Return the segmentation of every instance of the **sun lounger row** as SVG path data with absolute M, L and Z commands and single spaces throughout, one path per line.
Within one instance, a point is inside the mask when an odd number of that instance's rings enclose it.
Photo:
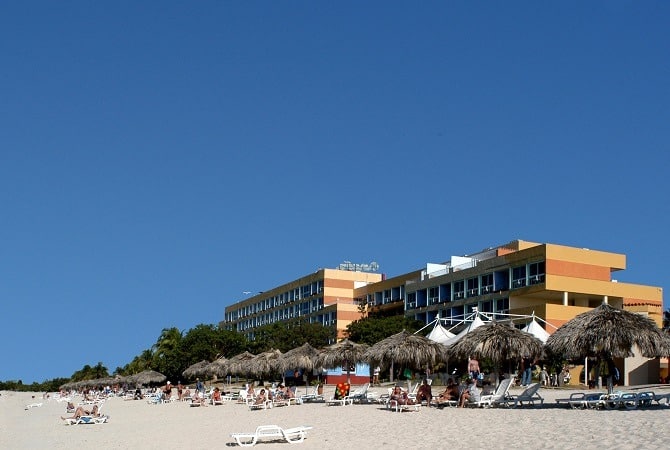
M 622 408 L 629 409 L 635 409 L 639 407 L 651 406 L 655 403 L 661 406 L 664 401 L 666 406 L 670 406 L 670 393 L 664 394 L 657 394 L 651 391 L 643 391 L 639 392 L 615 392 L 611 394 L 595 393 L 591 392 L 583 393 L 573 393 L 570 397 L 556 400 L 556 404 L 566 404 L 570 407 L 576 409 L 618 409 Z

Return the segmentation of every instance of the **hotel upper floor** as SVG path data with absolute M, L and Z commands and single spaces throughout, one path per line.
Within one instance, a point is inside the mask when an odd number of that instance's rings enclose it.
M 254 329 L 263 325 L 300 318 L 309 322 L 334 327 L 341 338 L 348 324 L 361 317 L 361 309 L 384 315 L 402 314 L 428 323 L 437 318 L 459 317 L 476 309 L 483 312 L 513 314 L 535 314 L 556 327 L 577 315 L 606 301 L 615 306 L 649 314 L 660 326 L 662 322 L 663 290 L 659 287 L 619 282 L 611 275 L 626 268 L 626 258 L 623 254 L 552 244 L 542 244 L 518 240 L 464 256 L 452 256 L 447 262 L 426 264 L 425 268 L 390 278 L 380 274 L 353 270 L 323 269 L 226 307 L 221 326 L 244 333 L 253 340 Z

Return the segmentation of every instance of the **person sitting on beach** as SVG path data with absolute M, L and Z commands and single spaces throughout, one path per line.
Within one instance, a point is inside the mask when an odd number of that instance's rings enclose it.
M 261 389 L 258 395 L 255 399 L 254 401 L 254 405 L 260 405 L 266 402 L 267 400 L 266 393 L 265 389 Z
M 477 387 L 476 380 L 471 377 L 468 381 L 468 385 L 466 389 L 461 393 L 458 407 L 464 407 L 467 402 L 480 402 L 480 392 Z
M 391 401 L 401 405 L 406 405 L 413 404 L 413 401 L 408 397 L 407 392 L 403 390 L 400 386 L 395 386 L 392 392 L 390 397 Z
M 417 391 L 416 398 L 416 403 L 421 403 L 425 400 L 429 407 L 432 400 L 432 392 L 431 385 L 428 384 L 427 379 L 424 378 L 422 383 L 419 387 Z
M 204 394 L 198 390 L 195 390 L 192 397 L 191 398 L 191 402 L 193 403 L 197 403 L 203 406 L 206 406 L 206 400 Z
M 78 406 L 75 411 L 73 417 L 65 417 L 61 416 L 62 420 L 74 419 L 74 420 L 78 419 L 83 416 L 87 416 L 98 417 L 100 416 L 99 409 L 97 404 L 94 404 L 92 410 L 85 410 L 82 406 Z
M 281 393 L 281 397 L 284 399 L 288 399 L 295 398 L 294 391 L 286 386 L 284 386 L 280 384 L 279 389 Z
M 453 401 L 459 401 L 459 388 L 457 383 L 451 378 L 447 381 L 447 386 L 444 392 L 440 393 L 438 397 L 438 403 L 442 402 Z
M 222 401 L 221 392 L 218 387 L 215 387 L 213 393 L 212 391 L 212 396 L 211 398 L 214 405 L 218 404 L 222 404 Z

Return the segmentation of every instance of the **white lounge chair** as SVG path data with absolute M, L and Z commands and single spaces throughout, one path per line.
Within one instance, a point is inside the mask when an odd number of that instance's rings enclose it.
M 300 398 L 302 402 L 321 402 L 325 401 L 323 394 L 318 394 L 318 385 L 314 387 L 312 393 L 302 395 Z
M 662 401 L 665 400 L 665 406 L 670 406 L 670 393 L 660 394 L 654 393 L 654 402 L 655 400 L 660 407 Z
M 369 388 L 370 383 L 367 383 L 356 389 L 348 395 L 349 399 L 353 402 L 356 402 L 367 401 L 367 392 Z
M 263 426 L 259 426 L 254 433 L 233 433 L 231 436 L 239 446 L 254 446 L 259 440 L 278 441 L 285 441 L 291 444 L 300 443 L 307 437 L 307 431 L 313 428 L 309 426 L 302 426 L 293 428 L 283 429 L 276 425 L 267 425 Z
M 599 408 L 604 406 L 602 398 L 603 394 L 602 393 L 580 392 L 576 392 L 571 394 L 569 398 L 562 398 L 556 399 L 556 403 L 559 405 L 563 403 L 567 404 L 571 409 L 580 409 Z
M 335 399 L 334 396 L 332 397 L 326 401 L 326 405 L 329 406 L 334 406 L 339 405 L 344 406 L 353 404 L 353 400 L 348 397 L 350 396 L 341 397 L 343 398 Z
M 105 415 L 99 416 L 82 416 L 76 419 L 69 418 L 65 420 L 66 425 L 85 424 L 99 424 L 106 423 L 109 417 Z
M 516 396 L 512 396 L 507 402 L 512 403 L 512 407 L 523 406 L 524 403 L 534 405 L 537 400 L 542 405 L 544 401 L 544 398 L 540 396 L 538 392 L 541 386 L 541 383 L 533 383 L 526 388 L 522 393 Z
M 469 406 L 486 407 L 490 407 L 500 405 L 508 406 L 508 402 L 511 398 L 509 394 L 509 390 L 514 381 L 514 377 L 510 377 L 502 380 L 493 394 L 481 395 L 479 402 L 468 402 Z

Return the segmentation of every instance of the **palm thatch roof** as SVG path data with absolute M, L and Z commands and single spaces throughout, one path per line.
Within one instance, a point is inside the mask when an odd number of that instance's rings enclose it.
M 166 381 L 167 377 L 159 372 L 152 370 L 145 370 L 145 371 L 132 375 L 128 376 L 126 379 L 128 383 L 140 385 L 146 385 L 154 383 L 161 383 Z
M 279 360 L 279 368 L 282 372 L 301 368 L 310 371 L 317 367 L 316 362 L 319 352 L 319 351 L 308 343 L 306 343 L 301 346 L 290 350 L 282 354 Z
M 271 350 L 258 354 L 246 362 L 250 373 L 259 376 L 273 373 L 279 371 L 279 363 L 282 353 L 279 349 L 271 349 Z
M 227 372 L 234 375 L 245 375 L 250 373 L 250 368 L 248 362 L 253 359 L 255 355 L 247 351 L 234 356 L 228 360 L 227 366 Z
M 208 364 L 204 369 L 203 376 L 214 376 L 221 377 L 225 376 L 228 372 L 228 365 L 229 361 L 226 357 L 221 357 Z
M 193 364 L 183 371 L 182 374 L 186 379 L 191 379 L 202 376 L 206 375 L 208 366 L 211 364 L 209 360 L 203 360 Z
M 590 311 L 580 314 L 560 327 L 547 339 L 546 348 L 551 352 L 572 360 L 588 357 L 628 357 L 633 356 L 633 348 L 637 347 L 643 357 L 656 357 L 668 355 L 667 343 L 662 333 L 653 320 L 647 316 L 616 308 L 604 303 Z
M 421 368 L 428 365 L 432 366 L 439 362 L 446 361 L 448 356 L 446 347 L 423 336 L 413 334 L 403 329 L 403 331 L 387 338 L 371 346 L 367 351 L 364 356 L 367 361 L 381 366 L 395 363 L 414 368 Z
M 334 344 L 324 348 L 320 351 L 316 361 L 317 366 L 325 368 L 332 368 L 342 366 L 348 367 L 356 363 L 365 361 L 364 356 L 369 347 L 368 345 L 356 343 L 347 338 Z
M 530 355 L 534 360 L 543 354 L 543 344 L 541 340 L 529 333 L 520 330 L 509 325 L 496 322 L 488 322 L 463 336 L 460 340 L 447 349 L 450 357 L 464 359 L 471 356 L 480 359 L 491 359 L 496 365 L 508 360 L 517 360 Z

